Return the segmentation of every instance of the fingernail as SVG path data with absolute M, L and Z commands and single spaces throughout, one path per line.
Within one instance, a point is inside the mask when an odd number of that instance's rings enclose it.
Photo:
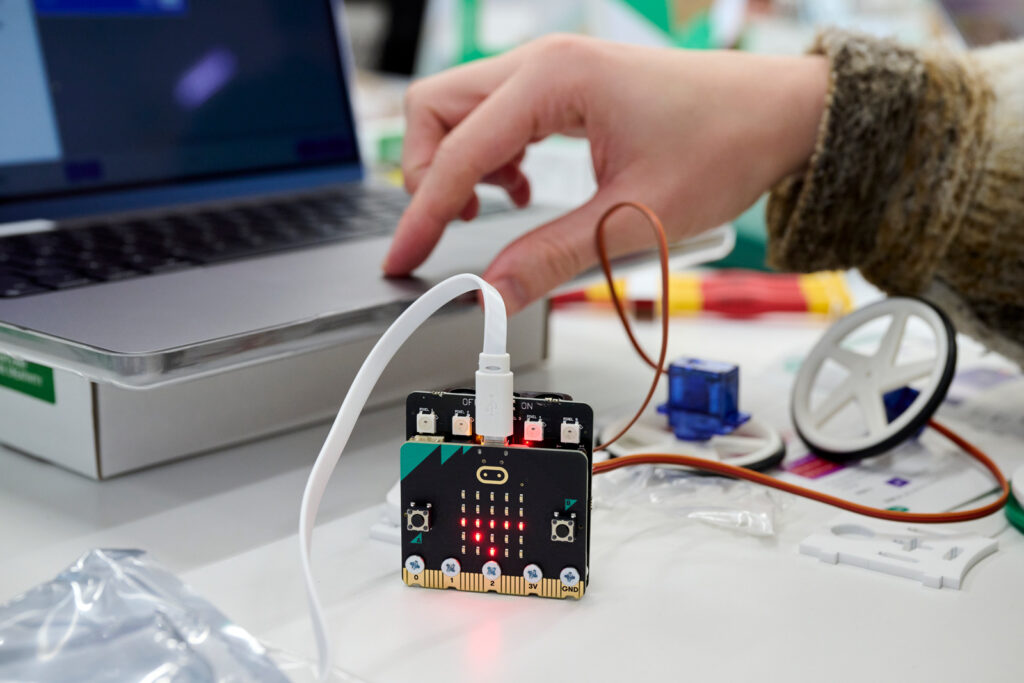
M 527 302 L 527 295 L 519 281 L 513 277 L 501 278 L 494 282 L 494 286 L 502 296 L 505 303 L 506 307 L 510 313 L 516 312 L 524 306 Z

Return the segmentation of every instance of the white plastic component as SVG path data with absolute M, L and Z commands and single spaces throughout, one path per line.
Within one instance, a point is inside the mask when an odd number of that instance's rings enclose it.
M 405 568 L 409 573 L 417 575 L 421 573 L 425 568 L 425 561 L 421 556 L 413 554 L 407 557 L 404 563 Z
M 370 538 L 379 541 L 396 545 L 401 544 L 401 528 L 396 524 L 392 524 L 390 520 L 383 517 L 371 526 L 369 532 Z
M 562 584 L 570 588 L 576 586 L 580 580 L 580 573 L 573 567 L 569 566 L 562 569 L 559 575 L 560 580 Z
M 535 584 L 540 582 L 543 578 L 543 571 L 536 563 L 530 563 L 523 569 L 523 578 L 528 583 Z
M 524 429 L 523 438 L 527 441 L 542 441 L 544 437 L 544 423 L 542 420 L 533 418 L 524 421 Z
M 399 545 L 401 541 L 401 526 L 402 521 L 400 479 L 387 491 L 385 502 L 382 506 L 381 519 L 370 527 L 370 538 Z
M 927 409 L 937 407 L 932 400 L 936 393 L 947 389 L 955 359 L 955 340 L 943 317 L 935 308 L 917 299 L 893 297 L 857 310 L 841 319 L 829 328 L 802 363 L 793 387 L 792 415 L 799 434 L 808 445 L 821 452 L 853 455 L 877 448 L 895 438 Z M 925 322 L 934 337 L 934 355 L 930 358 L 897 365 L 897 360 L 908 323 L 912 317 Z M 889 325 L 873 355 L 855 352 L 842 343 L 869 322 L 889 317 Z M 887 392 L 912 384 L 921 393 L 906 410 L 890 423 L 887 418 L 883 397 Z M 857 403 L 866 432 L 862 435 L 839 434 L 829 428 L 829 421 L 851 403 Z M 837 363 L 847 371 L 846 376 L 827 396 L 812 407 L 812 397 L 825 361 Z
M 482 565 L 481 571 L 486 580 L 497 580 L 501 575 L 501 569 L 499 563 L 493 560 L 490 560 Z
M 503 440 L 513 433 L 513 375 L 510 369 L 510 356 L 506 353 L 496 354 L 482 353 L 479 356 L 478 369 L 475 374 L 475 400 L 476 432 L 488 440 Z
M 560 429 L 560 442 L 567 444 L 579 444 L 581 440 L 581 428 L 579 422 L 575 420 L 562 421 Z
M 444 560 L 441 564 L 441 571 L 444 576 L 451 578 L 453 578 L 461 572 L 461 564 L 458 559 L 451 557 Z
M 437 430 L 437 416 L 435 412 L 431 410 L 418 412 L 416 419 L 416 429 L 418 434 L 435 434 Z
M 959 589 L 966 573 L 979 561 L 998 550 L 997 540 L 974 533 L 965 533 L 947 529 L 925 528 L 904 524 L 872 521 L 869 525 L 852 516 L 804 539 L 799 546 L 800 552 L 832 564 L 841 563 L 917 580 L 927 587 Z
M 484 300 L 484 330 L 483 353 L 489 356 L 506 356 L 506 336 L 507 318 L 503 300 L 495 288 L 479 277 L 471 274 L 460 274 L 448 278 L 426 292 L 404 310 L 374 345 L 353 381 L 329 431 L 308 478 L 300 506 L 299 525 L 299 544 L 301 565 L 319 658 L 317 672 L 319 681 L 325 679 L 333 664 L 333 651 L 322 607 L 317 594 L 311 563 L 312 541 L 316 515 L 328 482 L 350 437 L 357 419 L 378 379 L 396 352 L 427 319 L 450 301 L 471 291 L 480 290 Z M 507 400 L 510 405 L 513 399 L 510 385 Z
M 461 415 L 457 414 L 452 417 L 451 431 L 454 435 L 461 436 L 473 436 L 473 418 L 468 415 Z
M 780 456 L 783 452 L 784 446 L 779 432 L 764 421 L 753 417 L 728 435 L 716 435 L 704 442 L 679 441 L 668 427 L 664 416 L 646 412 L 626 434 L 608 447 L 607 452 L 616 457 L 654 452 L 687 455 L 744 467 L 756 467 Z M 626 425 L 628 417 L 609 424 L 601 430 L 600 439 L 605 441 L 618 433 Z

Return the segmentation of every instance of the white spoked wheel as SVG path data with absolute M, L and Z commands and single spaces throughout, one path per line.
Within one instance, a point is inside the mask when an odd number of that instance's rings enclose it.
M 922 427 L 933 414 L 947 393 L 956 364 L 955 332 L 949 320 L 939 309 L 919 299 L 893 297 L 850 313 L 830 327 L 802 363 L 794 384 L 791 405 L 793 422 L 800 437 L 817 454 L 839 460 L 867 457 L 889 450 L 904 441 Z M 913 402 L 890 423 L 883 398 L 889 392 L 908 386 L 920 392 Z M 866 351 L 857 348 L 857 336 L 872 336 L 864 330 L 872 330 L 879 336 L 876 348 Z M 905 348 L 908 328 L 915 327 L 915 342 L 910 352 Z M 830 385 L 824 378 L 827 373 L 834 381 Z
M 694 442 L 677 439 L 668 427 L 664 415 L 646 414 L 640 418 L 626 434 L 608 447 L 607 451 L 612 457 L 657 453 L 692 456 L 756 470 L 763 470 L 778 464 L 785 454 L 785 446 L 778 431 L 756 418 L 752 418 L 728 435 L 717 435 L 706 441 Z M 618 433 L 625 425 L 626 419 L 610 424 L 604 428 L 599 436 L 602 441 Z

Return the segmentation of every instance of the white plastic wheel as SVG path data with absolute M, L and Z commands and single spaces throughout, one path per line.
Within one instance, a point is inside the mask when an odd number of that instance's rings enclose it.
M 842 459 L 865 457 L 886 451 L 904 441 L 926 423 L 946 395 L 955 368 L 956 352 L 955 334 L 949 319 L 935 307 L 919 299 L 893 297 L 850 313 L 830 327 L 802 363 L 794 384 L 791 402 L 792 418 L 798 434 L 809 447 L 820 455 Z M 922 321 L 916 327 L 931 336 L 932 354 L 900 362 L 907 328 L 913 320 Z M 912 404 L 892 422 L 888 420 L 883 399 L 886 393 L 909 385 L 920 393 Z M 863 353 L 847 342 L 860 330 L 885 319 L 889 320 L 874 352 Z M 860 427 L 854 434 L 838 429 L 834 418 L 844 411 L 849 412 L 852 403 L 859 413 Z M 841 382 L 822 391 L 822 370 L 830 361 L 846 372 Z
M 752 418 L 728 435 L 716 435 L 704 442 L 694 442 L 677 439 L 672 431 L 668 428 L 666 418 L 659 414 L 644 414 L 629 431 L 606 449 L 613 457 L 655 453 L 687 455 L 757 470 L 765 469 L 780 462 L 785 451 L 783 442 L 778 432 L 763 421 Z M 626 419 L 607 425 L 598 437 L 603 441 L 616 434 L 625 426 Z

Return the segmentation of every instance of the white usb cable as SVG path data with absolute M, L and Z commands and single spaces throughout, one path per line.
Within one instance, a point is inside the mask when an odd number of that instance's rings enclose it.
M 513 413 L 513 385 L 509 356 L 506 352 L 506 310 L 500 294 L 484 280 L 472 274 L 460 274 L 446 279 L 425 293 L 408 307 L 383 334 L 370 352 L 353 381 L 311 471 L 301 502 L 299 529 L 301 560 L 319 656 L 318 679 L 325 680 L 332 666 L 333 654 L 323 611 L 316 591 L 310 563 L 313 530 L 318 509 L 328 481 L 352 432 L 356 421 L 370 393 L 392 357 L 417 328 L 441 307 L 460 296 L 479 289 L 483 293 L 485 321 L 483 348 L 476 373 L 476 432 L 487 441 L 503 440 L 512 433 Z

